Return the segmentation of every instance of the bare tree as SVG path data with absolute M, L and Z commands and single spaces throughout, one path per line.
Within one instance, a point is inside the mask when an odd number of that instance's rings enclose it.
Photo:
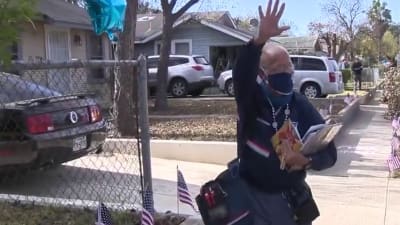
M 328 55 L 331 57 L 336 58 L 334 59 L 339 60 L 342 55 L 344 54 L 347 49 L 349 45 L 349 42 L 344 38 L 340 35 L 336 33 L 335 27 L 331 24 L 328 23 L 312 22 L 308 25 L 308 28 L 313 35 L 317 35 L 320 39 L 324 40 L 327 46 Z
M 180 8 L 175 12 L 174 11 L 177 1 L 178 0 L 161 0 L 161 4 L 163 13 L 163 19 L 162 40 L 160 53 L 160 61 L 158 67 L 157 80 L 158 78 L 156 98 L 155 106 L 157 110 L 164 110 L 168 108 L 167 95 L 167 85 L 168 63 L 169 56 L 171 49 L 171 43 L 173 31 L 173 26 L 176 21 L 191 7 L 196 4 L 200 0 L 189 0 Z
M 349 43 L 348 47 L 349 47 L 351 57 L 354 58 L 354 47 L 353 42 L 358 29 L 361 23 L 359 19 L 363 12 L 362 4 L 362 0 L 331 0 L 324 4 L 323 5 L 323 10 L 327 13 L 332 17 L 330 23 L 330 24 L 335 26 L 336 34 L 341 36 L 343 38 Z
M 135 105 L 134 102 L 136 94 L 135 81 L 134 77 L 135 71 L 133 67 L 122 66 L 120 76 L 114 79 L 118 79 L 120 86 L 118 91 L 119 93 L 119 98 L 117 98 L 117 103 L 118 115 L 117 120 L 118 126 L 118 130 L 122 136 L 134 136 L 136 133 L 136 129 L 134 126 L 135 116 L 134 109 Z M 129 60 L 134 59 L 134 47 L 136 24 L 136 20 L 138 5 L 138 0 L 127 0 L 127 8 L 125 18 L 124 31 L 121 36 L 119 42 L 119 58 L 125 60 Z

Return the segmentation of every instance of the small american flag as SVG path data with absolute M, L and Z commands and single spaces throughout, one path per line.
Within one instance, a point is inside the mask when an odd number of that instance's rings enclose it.
M 389 159 L 388 158 L 387 162 L 389 169 L 390 172 L 397 170 L 399 170 L 400 168 L 400 157 L 398 156 L 396 156 L 392 154 L 390 154 Z
M 147 189 L 144 194 L 143 199 L 143 207 L 141 215 L 141 225 L 153 225 L 154 223 L 154 219 L 153 214 L 154 216 L 155 211 L 153 207 L 153 202 L 151 194 L 152 194 L 151 191 L 150 191 Z
M 179 201 L 190 206 L 196 211 L 195 207 L 192 200 L 191 196 L 188 190 L 188 188 L 183 176 L 182 172 L 178 169 L 177 170 L 177 192 Z
M 97 211 L 97 217 L 95 225 L 112 225 L 112 221 L 110 212 L 109 211 L 106 206 L 102 203 L 99 203 L 99 205 Z

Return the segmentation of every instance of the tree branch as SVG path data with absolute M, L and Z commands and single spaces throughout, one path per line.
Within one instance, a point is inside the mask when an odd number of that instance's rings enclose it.
M 171 0 L 170 4 L 169 4 L 171 9 L 172 9 L 175 7 L 177 0 Z M 171 11 L 172 11 L 173 10 L 171 10 Z
M 191 0 L 188 2 L 181 8 L 175 13 L 173 15 L 173 21 L 175 21 L 183 15 L 190 7 L 199 2 L 199 0 Z

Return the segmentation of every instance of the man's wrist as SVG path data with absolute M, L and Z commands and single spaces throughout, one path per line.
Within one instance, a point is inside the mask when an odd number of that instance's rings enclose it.
M 261 39 L 257 37 L 256 37 L 254 38 L 253 39 L 253 43 L 257 46 L 262 46 L 270 39 L 268 38 L 265 40 Z

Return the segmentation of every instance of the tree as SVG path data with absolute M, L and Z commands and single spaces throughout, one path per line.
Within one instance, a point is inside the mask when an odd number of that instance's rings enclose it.
M 397 39 L 394 35 L 389 29 L 388 31 L 386 31 L 384 35 L 383 34 L 381 49 L 385 54 L 386 58 L 393 62 L 395 61 L 395 58 L 399 51 L 399 44 Z
M 380 0 L 373 0 L 372 6 L 371 7 L 368 12 L 368 16 L 369 22 L 371 26 L 373 36 L 377 43 L 378 53 L 378 60 L 380 60 L 382 49 L 382 40 L 385 33 L 389 28 L 392 19 L 390 10 L 386 8 L 388 6 L 387 5 L 384 1 L 382 4 Z
M 35 0 L 1 0 L 0 3 L 0 61 L 3 63 L 9 63 L 11 59 L 10 49 L 13 44 L 18 41 L 18 34 L 20 30 L 20 25 L 29 22 L 34 26 L 32 20 L 35 15 Z
M 372 38 L 370 26 L 366 24 L 366 25 L 360 27 L 358 31 L 355 36 L 354 49 L 355 54 L 363 56 L 364 60 L 368 63 L 368 65 L 377 63 L 376 59 L 377 51 L 375 40 Z
M 339 60 L 342 55 L 344 54 L 347 49 L 349 45 L 349 42 L 339 34 L 337 34 L 335 28 L 332 24 L 326 23 L 315 22 L 311 22 L 308 26 L 308 28 L 313 35 L 317 35 L 320 39 L 324 40 L 327 46 L 328 55 L 331 57 L 336 58 L 334 59 Z
M 117 103 L 117 116 L 118 130 L 122 136 L 128 136 L 133 137 L 136 133 L 136 127 L 134 126 L 135 116 L 134 110 L 135 108 L 135 100 L 137 95 L 136 91 L 135 72 L 137 71 L 132 68 L 134 67 L 126 66 L 122 65 L 120 69 L 121 72 L 119 77 L 114 78 L 119 79 L 117 83 L 121 86 L 117 87 L 118 96 L 120 96 L 116 99 Z M 136 24 L 136 20 L 138 5 L 138 0 L 128 0 L 125 18 L 124 30 L 120 37 L 119 43 L 119 59 L 124 60 L 134 60 L 134 47 Z
M 191 7 L 196 4 L 200 0 L 190 0 L 185 3 L 182 7 L 175 11 L 177 0 L 161 0 L 161 4 L 163 13 L 163 21 L 162 38 L 160 54 L 160 61 L 158 66 L 157 79 L 158 80 L 155 106 L 157 110 L 164 110 L 168 108 L 167 95 L 167 84 L 168 64 L 169 56 L 171 49 L 171 43 L 173 31 L 173 26 L 176 21 Z
M 349 48 L 351 57 L 353 60 L 354 56 L 354 45 L 355 35 L 360 27 L 361 23 L 359 19 L 363 12 L 362 5 L 362 0 L 330 0 L 323 5 L 323 10 L 331 17 L 329 24 L 334 27 L 335 32 L 333 34 L 348 42 L 347 48 Z

